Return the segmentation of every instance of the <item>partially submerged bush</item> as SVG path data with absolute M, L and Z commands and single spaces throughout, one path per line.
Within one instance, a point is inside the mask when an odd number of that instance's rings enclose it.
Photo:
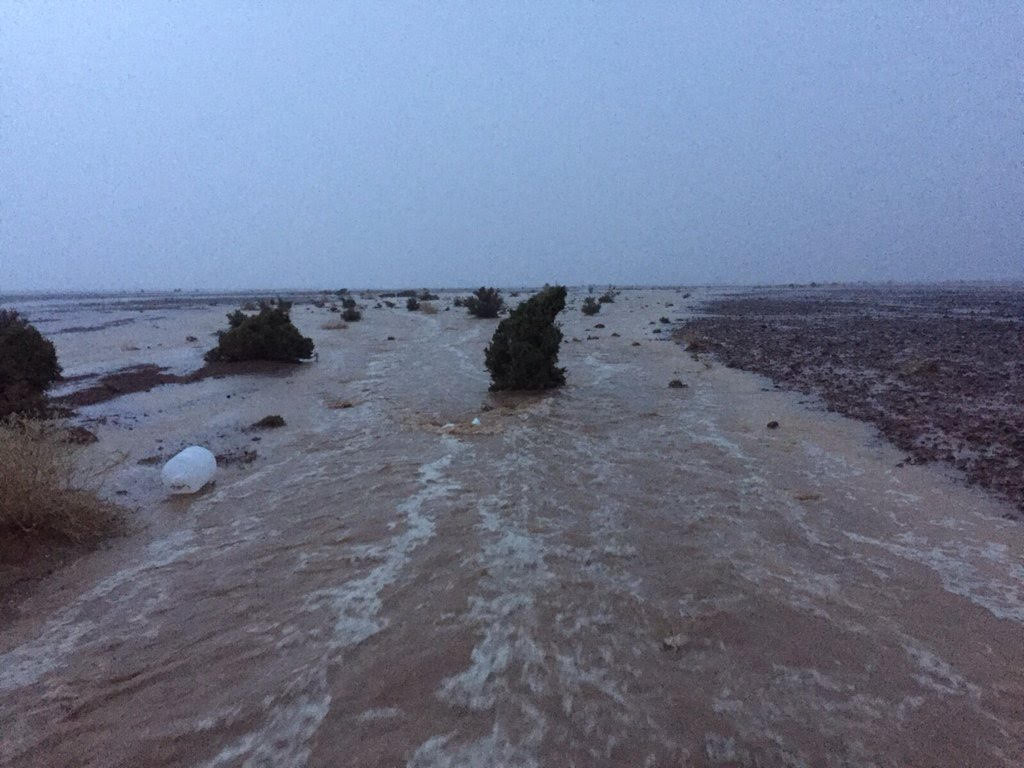
M 13 534 L 50 537 L 74 541 L 92 539 L 115 528 L 120 519 L 119 507 L 101 499 L 90 485 L 95 480 L 96 472 L 90 477 L 78 460 L 80 448 L 74 445 L 62 429 L 47 422 L 8 419 L 0 422 L 0 465 L 3 469 L 3 483 L 0 487 L 0 532 L 6 536 Z
M 504 303 L 499 291 L 495 288 L 489 288 L 481 287 L 475 291 L 473 296 L 468 297 L 463 300 L 463 304 L 468 310 L 469 314 L 479 318 L 496 318 L 503 307 Z
M 591 296 L 587 296 L 584 300 L 582 304 L 581 310 L 584 314 L 589 316 L 597 314 L 600 310 L 601 304 Z
M 407 310 L 412 311 L 416 311 L 420 309 L 420 303 L 418 299 L 414 296 L 410 296 L 407 300 L 406 305 Z
M 353 322 L 360 321 L 362 317 L 361 311 L 355 307 L 353 301 L 353 306 L 346 306 L 341 315 L 343 319 L 348 322 Z
M 257 315 L 247 315 L 238 310 L 228 315 L 229 330 L 218 332 L 218 346 L 206 352 L 205 359 L 209 362 L 219 361 L 232 362 L 258 360 L 293 362 L 312 357 L 314 346 L 312 339 L 303 336 L 290 320 L 290 302 L 280 301 L 275 308 L 264 302 Z
M 492 378 L 491 390 L 541 390 L 559 386 L 565 383 L 564 369 L 556 367 L 562 334 L 554 322 L 557 315 L 565 306 L 566 290 L 563 285 L 546 288 L 511 311 L 510 315 L 500 322 L 486 351 L 485 361 Z
M 38 330 L 13 310 L 0 310 L 0 418 L 15 413 L 40 413 L 45 405 L 44 392 L 60 376 L 61 371 L 53 344 L 42 336 Z

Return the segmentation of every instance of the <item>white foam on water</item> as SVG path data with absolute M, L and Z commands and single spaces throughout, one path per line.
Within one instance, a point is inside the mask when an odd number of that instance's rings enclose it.
M 141 560 L 134 565 L 116 572 L 82 594 L 47 621 L 36 638 L 0 655 L 0 691 L 10 691 L 36 683 L 47 674 L 67 664 L 72 654 L 98 626 L 94 621 L 82 617 L 90 603 L 103 599 L 122 586 L 129 591 L 131 596 L 138 596 L 146 589 L 159 587 L 164 576 L 156 571 L 198 550 L 192 530 L 181 530 L 148 544 Z M 143 613 L 153 610 L 160 600 L 142 601 Z M 144 618 L 138 611 L 131 621 L 139 621 Z M 157 589 L 158 596 L 166 596 L 166 590 Z M 126 596 L 121 602 L 132 602 Z
M 1005 547 L 987 542 L 981 547 L 965 543 L 956 544 L 953 552 L 936 546 L 929 546 L 926 540 L 918 536 L 906 535 L 896 538 L 903 543 L 881 540 L 846 531 L 845 536 L 856 542 L 875 546 L 905 559 L 928 566 L 938 574 L 945 591 L 967 598 L 971 603 L 984 608 L 998 618 L 1024 623 L 1024 566 L 1011 560 Z M 1005 578 L 987 577 L 979 572 L 970 561 L 980 559 L 1003 566 Z
M 433 537 L 435 530 L 434 518 L 425 508 L 429 502 L 446 497 L 461 486 L 456 481 L 446 478 L 445 472 L 456 455 L 468 447 L 451 436 L 442 436 L 441 443 L 446 452 L 439 459 L 422 464 L 418 471 L 419 489 L 396 507 L 404 516 L 406 528 L 383 545 L 362 547 L 364 557 L 379 558 L 380 563 L 366 575 L 331 588 L 317 590 L 306 597 L 305 609 L 333 617 L 333 626 L 319 661 L 296 677 L 288 692 L 268 703 L 269 714 L 263 725 L 223 748 L 205 767 L 216 768 L 245 756 L 243 765 L 249 767 L 299 768 L 308 762 L 311 741 L 330 709 L 331 697 L 327 677 L 327 669 L 339 652 L 372 636 L 387 626 L 387 619 L 381 616 L 381 592 L 396 580 L 415 549 Z

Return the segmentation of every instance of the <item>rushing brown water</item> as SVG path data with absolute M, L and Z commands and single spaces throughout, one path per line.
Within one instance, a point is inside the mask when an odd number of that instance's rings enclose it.
M 682 307 L 675 291 L 627 292 L 594 319 L 566 311 L 563 356 L 570 386 L 550 396 L 500 399 L 489 396 L 481 352 L 494 325 L 451 312 L 434 315 L 369 309 L 365 321 L 340 331 L 319 330 L 328 313 L 295 308 L 295 320 L 316 339 L 321 357 L 288 376 L 214 379 L 127 396 L 82 411 L 106 419 L 93 450 L 130 456 L 113 481 L 140 505 L 140 531 L 57 572 L 26 599 L 16 620 L 0 632 L 0 764 L 7 766 L 963 766 L 1024 765 L 1024 531 L 999 517 L 1005 507 L 930 467 L 896 467 L 902 457 L 864 425 L 797 404 L 796 396 L 764 389 L 766 380 L 691 357 L 647 323 Z M 137 359 L 187 362 L 200 353 L 177 341 L 220 326 L 223 307 L 161 312 L 163 319 L 57 339 L 66 367 L 119 358 L 128 338 Z M 221 469 L 215 487 L 192 499 L 165 500 L 157 484 L 159 467 L 134 464 L 157 450 L 157 440 L 259 450 L 255 463 Z M 288 427 L 254 436 L 240 428 L 271 412 L 285 416 Z

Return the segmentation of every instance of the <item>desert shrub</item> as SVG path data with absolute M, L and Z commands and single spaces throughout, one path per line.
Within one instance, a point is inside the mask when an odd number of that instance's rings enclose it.
M 581 310 L 584 314 L 589 316 L 597 314 L 600 310 L 601 304 L 591 296 L 587 296 L 584 300 L 582 304 Z
M 387 307 L 392 309 L 396 307 L 396 303 L 394 302 L 385 300 L 383 303 L 387 306 Z
M 326 304 L 325 300 L 321 299 L 315 299 L 311 302 L 314 307 L 319 308 L 325 308 Z
M 456 296 L 453 300 L 453 306 L 458 307 L 464 307 L 464 298 L 460 296 Z
M 546 288 L 511 311 L 510 315 L 499 323 L 485 354 L 485 361 L 492 378 L 491 390 L 540 390 L 559 386 L 565 383 L 564 369 L 557 367 L 558 355 L 562 334 L 554 322 L 557 315 L 565 306 L 566 290 L 563 285 Z
M 15 413 L 40 413 L 45 405 L 44 392 L 60 376 L 61 371 L 53 344 L 14 310 L 0 310 L 0 418 Z
M 504 303 L 499 291 L 495 288 L 489 288 L 481 287 L 475 291 L 473 295 L 464 299 L 464 305 L 470 314 L 479 318 L 496 318 L 503 307 Z
M 428 301 L 422 301 L 420 304 L 420 311 L 426 314 L 431 315 L 437 314 L 438 310 L 436 306 L 432 303 Z
M 406 305 L 407 310 L 412 311 L 416 311 L 420 309 L 420 303 L 418 299 L 414 296 L 410 296 L 407 300 Z
M 205 358 L 208 362 L 218 361 L 233 362 L 252 360 L 295 362 L 312 357 L 315 342 L 301 334 L 290 320 L 290 302 L 280 301 L 276 307 L 264 303 L 256 315 L 247 315 L 238 310 L 228 315 L 229 330 L 218 332 L 218 345 L 206 353 Z
M 417 291 L 410 289 L 406 289 L 397 292 L 393 295 L 400 298 L 417 298 Z
M 597 300 L 601 303 L 613 303 L 614 301 L 615 293 L 610 289 L 601 295 Z
M 356 307 L 356 299 L 349 297 L 345 297 L 341 299 L 341 304 L 343 308 L 347 309 Z
M 63 429 L 48 422 L 19 419 L 0 420 L 0 464 L 3 468 L 3 483 L 0 487 L 0 530 L 6 534 L 41 536 L 77 541 L 92 539 L 115 528 L 120 519 L 119 508 L 101 499 L 95 490 L 97 472 L 89 473 L 79 460 L 81 448 L 75 445 Z
M 419 294 L 418 298 L 422 301 L 435 301 L 439 299 L 439 295 L 430 293 L 428 290 L 425 289 Z
M 669 318 L 664 316 L 663 316 L 659 318 L 659 322 L 663 324 L 668 324 L 671 322 Z
M 361 311 L 355 307 L 354 301 L 352 306 L 347 306 L 341 314 L 344 321 L 351 322 L 361 321 L 362 316 Z

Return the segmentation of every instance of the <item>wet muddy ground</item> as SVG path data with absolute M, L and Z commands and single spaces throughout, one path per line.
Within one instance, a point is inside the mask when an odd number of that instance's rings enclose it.
M 679 333 L 682 338 L 704 340 L 726 365 L 765 374 L 780 384 L 821 397 L 828 408 L 872 423 L 914 462 L 944 461 L 963 472 L 966 482 L 992 490 L 1015 504 L 1017 517 L 1024 515 L 1024 286 L 966 287 L 793 289 L 719 298 L 706 306 L 707 316 L 694 319 Z
M 481 359 L 495 324 L 453 310 L 432 315 L 365 306 L 364 321 L 330 331 L 328 310 L 296 305 L 295 322 L 318 343 L 319 359 L 281 375 L 244 375 L 168 384 L 80 407 L 77 418 L 100 438 L 82 449 L 100 460 L 120 459 L 107 491 L 133 509 L 131 532 L 33 582 L 0 625 L 0 765 L 5 766 L 908 766 L 1019 766 L 1024 759 L 1024 528 L 1001 517 L 1014 507 L 949 475 L 939 464 L 912 465 L 869 425 L 806 404 L 762 378 L 686 352 L 663 328 L 718 294 L 686 290 L 625 291 L 592 319 L 579 313 L 580 292 L 562 317 L 568 386 L 543 397 L 492 396 Z M 184 374 L 201 367 L 202 340 L 223 325 L 228 305 L 143 309 L 132 323 L 54 337 L 74 389 L 97 379 L 91 374 L 146 363 Z M 159 485 L 159 459 L 190 442 L 254 458 L 219 467 L 216 484 L 193 498 L 167 498 Z M 64 325 L 101 326 L 118 311 L 27 307 Z M 250 425 L 271 413 L 283 416 L 285 427 L 254 431 Z

